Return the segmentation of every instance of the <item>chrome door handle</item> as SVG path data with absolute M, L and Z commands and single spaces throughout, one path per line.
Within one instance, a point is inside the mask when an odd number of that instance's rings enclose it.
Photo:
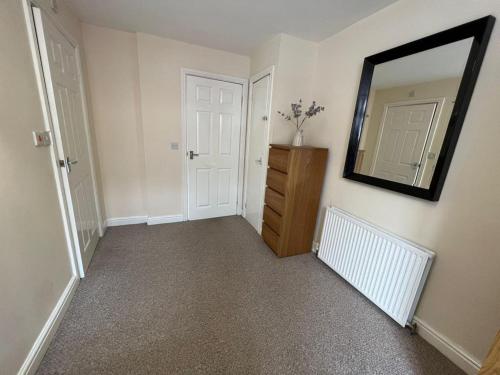
M 195 156 L 197 156 L 195 157 L 199 156 L 199 154 L 195 154 L 194 151 L 190 150 L 192 151 L 189 151 L 189 157 L 192 161 L 193 160 Z
M 59 160 L 59 163 L 58 163 L 61 168 L 64 167 L 69 175 L 70 172 L 71 173 L 72 170 L 71 165 L 77 164 L 78 162 L 78 160 L 70 160 L 69 156 L 68 158 L 67 156 L 65 160 Z
M 410 166 L 415 169 L 419 167 L 420 167 L 421 164 L 418 162 L 413 162 L 415 163 L 411 163 Z

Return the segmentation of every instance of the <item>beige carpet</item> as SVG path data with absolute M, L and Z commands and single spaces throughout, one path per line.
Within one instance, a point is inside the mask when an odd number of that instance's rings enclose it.
M 354 374 L 421 374 L 432 375 L 463 374 L 458 368 L 418 336 L 411 336 L 314 256 L 309 254 L 282 259 L 276 258 L 249 224 L 239 216 L 218 219 L 152 226 L 139 225 L 110 228 L 100 243 L 86 277 L 81 283 L 65 317 L 39 369 L 38 374 Z

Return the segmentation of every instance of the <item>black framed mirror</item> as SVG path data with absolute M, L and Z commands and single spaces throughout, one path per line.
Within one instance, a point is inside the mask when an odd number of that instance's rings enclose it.
M 494 16 L 488 16 L 365 58 L 360 83 L 343 175 L 346 178 L 433 201 L 439 199 L 486 50 L 495 21 Z

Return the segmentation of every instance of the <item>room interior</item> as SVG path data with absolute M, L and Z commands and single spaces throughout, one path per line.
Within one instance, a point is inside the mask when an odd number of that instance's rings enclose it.
M 500 79 L 500 32 L 494 20 L 500 15 L 500 3 L 487 0 L 399 0 L 308 2 L 233 2 L 213 0 L 198 4 L 178 1 L 6 0 L 0 6 L 0 88 L 2 192 L 0 270 L 0 374 L 128 373 L 369 374 L 497 374 L 500 370 L 500 213 L 498 153 L 500 107 L 497 102 Z

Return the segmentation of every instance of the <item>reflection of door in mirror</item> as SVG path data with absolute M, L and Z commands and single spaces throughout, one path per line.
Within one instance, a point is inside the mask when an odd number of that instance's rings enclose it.
M 434 118 L 438 102 L 430 102 L 432 103 L 401 105 L 387 105 L 385 111 L 385 115 L 381 125 L 380 133 L 374 161 L 372 167 L 371 175 L 375 177 L 381 178 L 410 185 L 414 185 L 418 174 L 422 164 L 422 157 Z
M 372 88 L 369 98 L 359 150 L 356 171 L 359 173 L 423 188 L 429 188 L 433 173 L 453 108 L 461 77 L 451 77 L 426 82 Z M 384 173 L 380 173 L 382 157 L 391 151 L 384 151 L 384 146 L 394 143 L 394 152 L 399 154 L 402 162 L 398 167 L 394 164 L 392 169 L 386 169 Z M 410 115 L 414 110 L 422 114 L 422 106 L 427 106 L 429 113 L 420 120 L 420 128 L 418 136 L 415 129 L 410 131 L 413 122 L 418 118 L 416 114 Z M 409 132 L 401 132 L 400 137 L 389 140 L 390 137 L 398 127 L 401 131 L 405 129 Z M 407 159 L 413 146 L 411 160 Z M 405 119 L 410 122 L 405 125 L 401 122 Z M 388 130 L 384 133 L 384 129 L 393 129 L 392 133 Z M 393 154 L 392 158 L 397 158 L 398 154 Z M 375 168 L 376 162 L 380 168 Z M 403 169 L 407 171 L 401 175 Z

